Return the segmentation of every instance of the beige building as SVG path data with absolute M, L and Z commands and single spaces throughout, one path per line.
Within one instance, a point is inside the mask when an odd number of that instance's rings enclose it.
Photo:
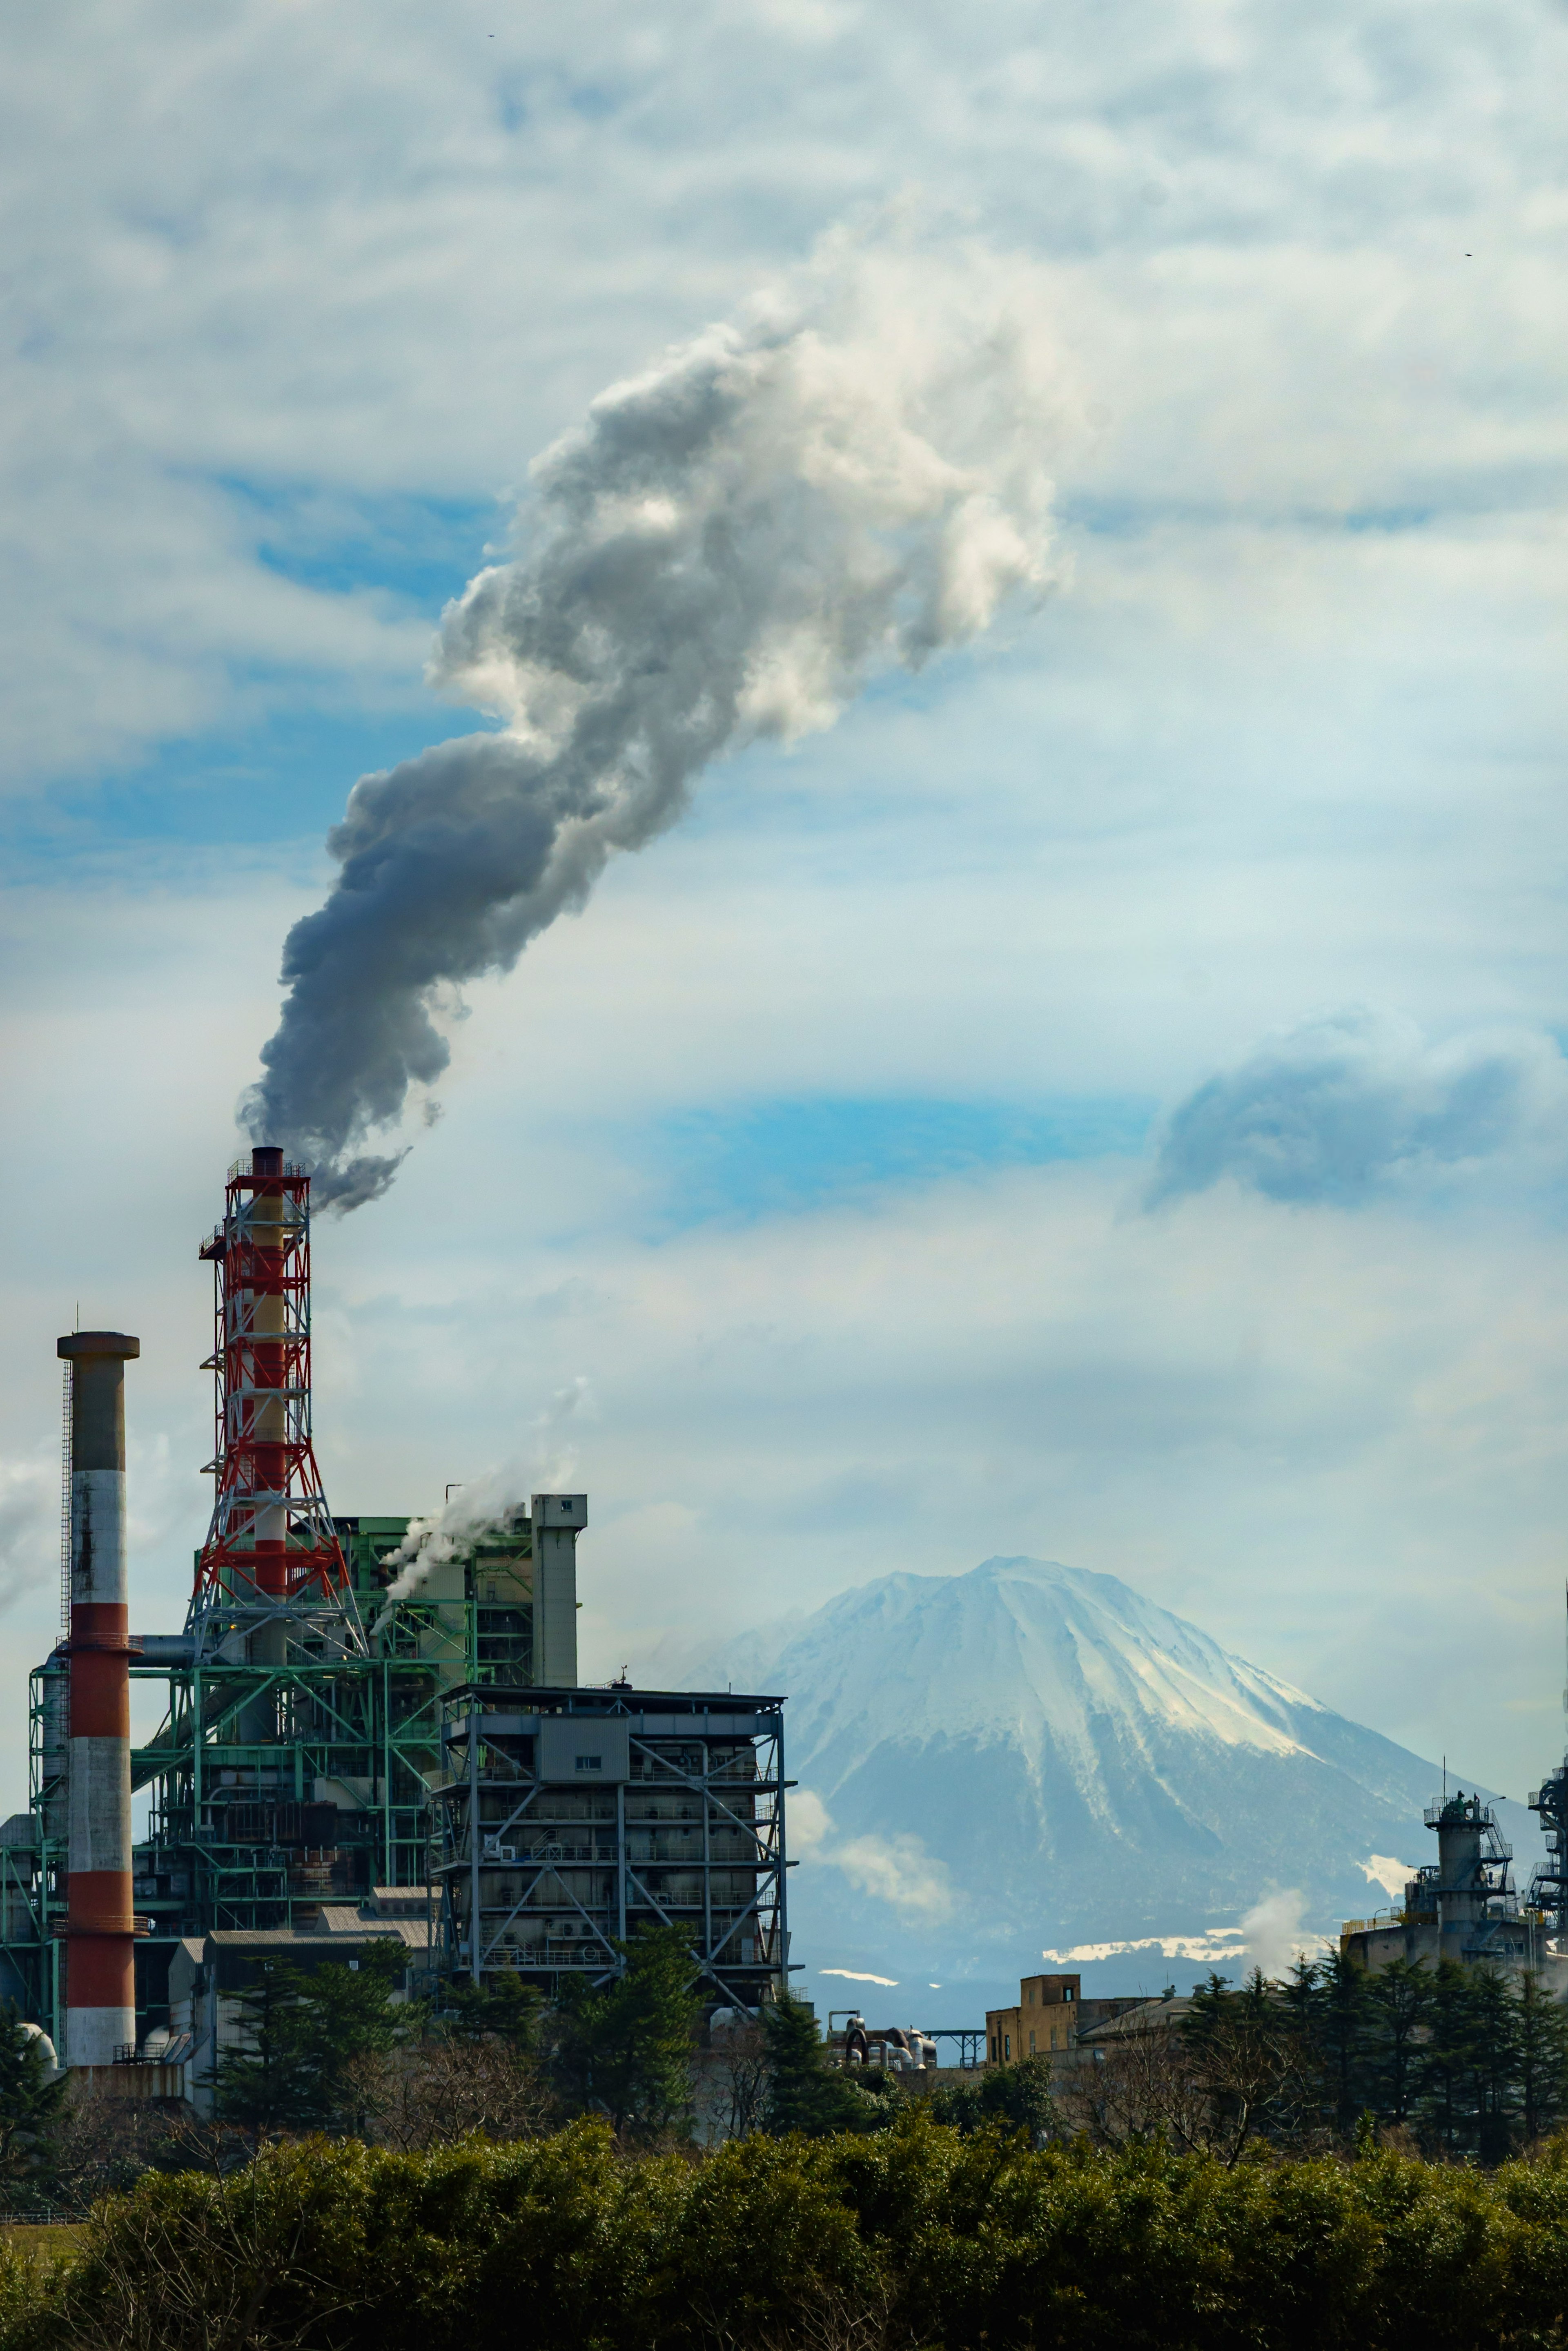
M 1086 2032 L 1145 2003 L 1139 1998 L 1082 1998 L 1079 1974 L 1044 1974 L 1022 1979 L 1017 2006 L 986 2012 L 986 2062 L 995 2064 L 1010 2064 L 1032 2056 L 1062 2056 L 1075 2048 Z

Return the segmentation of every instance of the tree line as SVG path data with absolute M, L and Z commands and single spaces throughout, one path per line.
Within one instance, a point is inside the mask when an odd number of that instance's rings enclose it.
M 69 2098 L 15 2017 L 0 2032 L 0 2193 L 15 2217 L 42 2207 L 79 2210 L 151 2170 L 232 2169 L 275 2138 L 319 2133 L 418 2153 L 481 2134 L 498 2143 L 548 2135 L 584 2116 L 604 2119 L 621 2146 L 643 2147 L 763 2136 L 875 2134 L 891 2128 L 914 2091 L 905 2077 L 833 2064 L 809 2006 L 782 2000 L 698 2046 L 701 2008 L 685 1938 L 661 1928 L 626 1944 L 624 1971 L 600 1987 L 567 1986 L 552 2005 L 513 1978 L 443 1988 L 434 1999 L 395 2000 L 404 1961 L 400 1947 L 367 1948 L 357 1965 L 263 1963 L 233 2004 L 238 2030 L 216 2056 L 210 2117 Z M 1399 1963 L 1370 1975 L 1337 1953 L 1272 1982 L 1257 1974 L 1238 1989 L 1215 1974 L 1180 2009 L 1153 2004 L 1067 2068 L 1040 2057 L 943 2080 L 924 2101 L 932 2118 L 966 2135 L 994 2126 L 1022 2127 L 1037 2146 L 1082 2138 L 1106 2151 L 1158 2142 L 1233 2165 L 1253 2147 L 1302 2154 L 1349 2147 L 1370 2134 L 1433 2157 L 1498 2163 L 1568 2121 L 1568 2013 L 1532 1976 Z
M 1159 2141 L 1107 2151 L 1079 2139 L 1037 2148 L 1027 2130 L 992 2122 L 967 2131 L 939 2124 L 913 2099 L 882 2130 L 738 2137 L 706 2154 L 618 2147 L 607 2122 L 581 2119 L 531 2139 L 404 2153 L 353 2139 L 277 2140 L 239 2170 L 146 2176 L 131 2192 L 97 2206 L 74 2259 L 51 2269 L 0 2243 L 0 2351 L 1354 2351 L 1410 2340 L 1443 2351 L 1562 2351 L 1568 2339 L 1568 2142 L 1493 2169 L 1426 2162 L 1387 2147 L 1299 2158 L 1256 2154 L 1233 2165 Z
M 1215 2153 L 1233 2163 L 1254 2140 L 1299 2150 L 1348 2144 L 1371 2130 L 1430 2155 L 1496 2163 L 1547 2135 L 1568 2117 L 1568 2011 L 1532 1972 L 1511 1978 L 1489 1969 L 1396 1962 L 1374 1974 L 1337 1952 L 1321 1963 L 1300 1961 L 1286 1980 L 1271 1982 L 1256 1972 L 1240 1990 L 1213 1974 L 1178 2020 L 1163 2026 L 1158 2008 L 1133 2017 L 1101 2044 L 1104 2056 L 1067 2076 L 1059 2098 L 1060 2122 L 1109 2147 L 1162 2135 L 1176 2147 Z

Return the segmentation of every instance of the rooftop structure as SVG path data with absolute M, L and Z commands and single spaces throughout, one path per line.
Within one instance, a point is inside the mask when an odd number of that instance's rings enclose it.
M 620 1683 L 603 1689 L 541 1687 L 515 1695 L 478 1685 L 450 1693 L 444 1701 L 442 1784 L 437 1793 L 431 1876 L 440 1896 L 438 1952 L 441 1970 L 481 1983 L 503 1970 L 543 1985 L 570 1975 L 594 1980 L 617 1964 L 614 1944 L 647 1926 L 680 1925 L 690 1932 L 707 1995 L 745 2009 L 783 1990 L 787 1962 L 783 1699 L 775 1697 L 636 1691 Z
M 1568 1989 L 1568 1959 L 1560 1960 L 1550 1944 L 1551 1921 L 1539 1907 L 1519 1902 L 1511 1874 L 1511 1848 L 1501 1835 L 1491 1803 L 1461 1789 L 1426 1808 L 1425 1823 L 1438 1836 L 1438 1861 L 1419 1867 L 1407 1885 L 1403 1906 L 1370 1919 L 1347 1921 L 1340 1943 L 1349 1959 L 1375 1972 L 1395 1961 L 1492 1966 L 1512 1973 L 1527 1970 L 1560 1979 L 1560 1988 Z

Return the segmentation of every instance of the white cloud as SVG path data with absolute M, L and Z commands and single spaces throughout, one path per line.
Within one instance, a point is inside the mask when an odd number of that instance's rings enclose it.
M 896 1988 L 898 1980 L 864 1971 L 858 1971 L 836 1968 L 821 1968 L 816 1971 L 821 1975 L 836 1977 L 850 1980 L 873 1983 L 885 1988 Z
M 1056 1966 L 1090 1964 L 1127 1954 L 1156 1953 L 1167 1959 L 1179 1958 L 1211 1965 L 1242 1957 L 1247 1948 L 1236 1928 L 1224 1928 L 1189 1933 L 1080 1944 L 1063 1950 L 1044 1949 L 1040 1956 Z
M 1373 1855 L 1358 1865 L 1370 1884 L 1378 1886 L 1387 1894 L 1391 1901 L 1403 1901 L 1407 1883 L 1416 1876 L 1416 1865 L 1402 1862 L 1394 1856 Z
M 834 1823 L 820 1797 L 804 1787 L 792 1794 L 789 1812 L 789 1834 L 797 1855 L 827 1864 L 841 1873 L 857 1891 L 888 1904 L 901 1917 L 936 1923 L 950 1917 L 954 1898 L 945 1863 L 929 1854 L 920 1837 L 903 1833 L 886 1838 L 869 1834 L 836 1842 Z
M 812 1791 L 803 1787 L 793 1792 L 788 1809 L 789 1837 L 796 1858 L 805 1858 L 821 1853 L 832 1830 L 832 1821 L 821 1799 Z
M 974 25 L 929 6 L 785 7 L 696 0 L 673 41 L 623 0 L 491 26 L 468 0 L 433 18 L 402 0 L 282 11 L 248 0 L 209 23 L 157 0 L 125 8 L 88 4 L 19 32 L 8 61 L 0 208 L 24 292 L 7 408 L 15 566 L 4 589 L 8 705 L 24 772 L 117 756 L 222 711 L 233 671 L 325 678 L 382 703 L 406 694 L 414 662 L 406 610 L 289 565 L 286 508 L 393 492 L 483 500 L 512 481 L 591 387 L 720 309 L 768 263 L 802 253 L 825 225 L 916 179 L 1052 257 L 1097 380 L 1103 445 L 1085 486 L 1135 517 L 1154 507 L 1189 538 L 1251 509 L 1276 527 L 1275 588 L 1348 512 L 1385 530 L 1429 533 L 1433 511 L 1507 513 L 1516 544 L 1527 543 L 1563 448 L 1552 236 L 1563 165 L 1552 101 L 1564 61 L 1561 22 L 1520 0 L 1477 14 L 1453 0 L 1424 13 L 1417 57 L 1397 0 L 1303 15 L 1262 0 L 1225 14 L 1137 0 L 1050 21 L 1013 0 Z M 238 478 L 273 494 L 261 514 L 227 486 Z

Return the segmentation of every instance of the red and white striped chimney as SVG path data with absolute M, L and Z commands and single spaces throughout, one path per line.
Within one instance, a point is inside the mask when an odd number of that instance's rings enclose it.
M 60 1337 L 57 1352 L 72 1364 L 70 1438 L 70 1671 L 65 2064 L 72 2067 L 112 2064 L 119 2051 L 135 2043 L 130 1737 L 128 1602 L 125 1533 L 124 1364 L 140 1353 L 139 1338 L 100 1331 Z

